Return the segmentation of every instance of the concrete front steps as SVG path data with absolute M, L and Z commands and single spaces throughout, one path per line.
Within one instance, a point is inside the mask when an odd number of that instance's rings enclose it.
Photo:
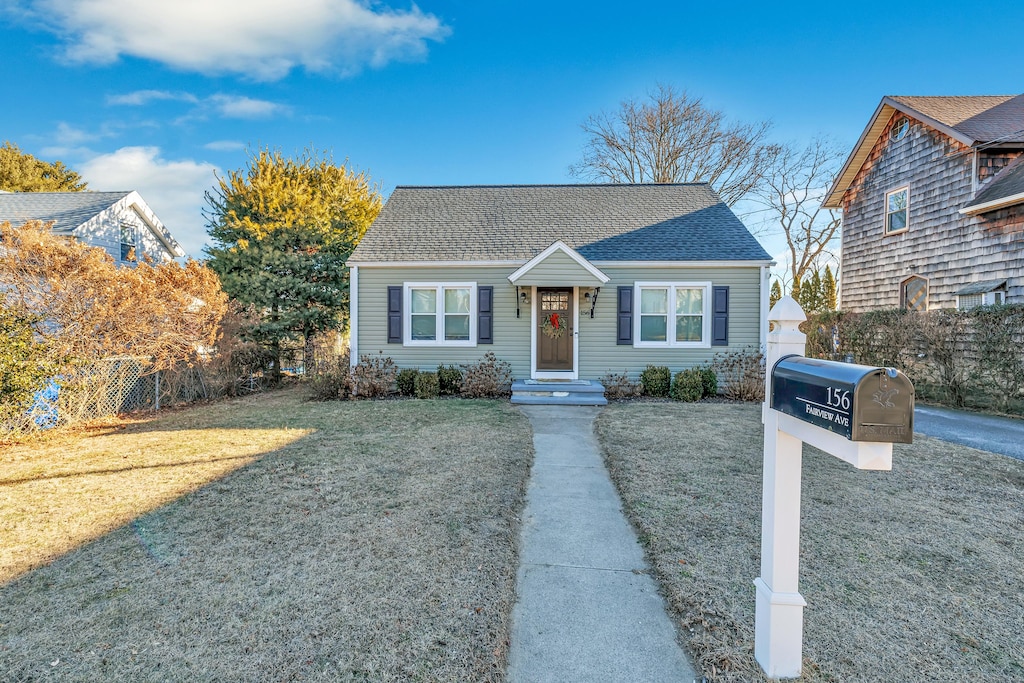
M 511 403 L 526 405 L 571 405 L 602 406 L 608 404 L 604 394 L 604 387 L 600 382 L 588 380 L 515 380 L 512 385 Z

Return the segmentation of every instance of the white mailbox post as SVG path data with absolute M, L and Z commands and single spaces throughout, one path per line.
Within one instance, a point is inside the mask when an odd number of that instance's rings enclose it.
M 801 308 L 789 295 L 779 301 L 767 316 L 773 328 L 767 336 L 765 402 L 763 406 L 764 439 L 761 574 L 756 580 L 755 657 L 768 676 L 782 678 L 797 677 L 801 674 L 803 609 L 806 604 L 798 589 L 802 444 L 807 443 L 865 470 L 891 470 L 893 441 L 907 441 L 912 436 L 913 388 L 903 375 L 893 370 L 797 358 L 827 378 L 814 388 L 822 392 L 811 397 L 788 396 L 787 414 L 773 407 L 773 371 L 779 361 L 788 356 L 804 356 L 806 339 L 797 326 L 807 318 Z M 853 390 L 840 389 L 828 383 L 828 373 L 851 375 L 861 378 Z M 892 402 L 902 389 L 901 404 Z M 870 441 L 856 441 L 851 438 L 866 438 Z

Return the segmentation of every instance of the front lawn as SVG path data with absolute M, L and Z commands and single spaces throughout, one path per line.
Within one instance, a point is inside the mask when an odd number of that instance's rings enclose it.
M 804 681 L 1024 681 L 1024 462 L 917 435 L 913 445 L 895 445 L 892 472 L 861 471 L 806 446 L 803 461 L 801 549 L 801 591 L 808 604 L 804 612 Z M 753 657 L 754 580 L 759 574 L 763 431 L 759 405 L 632 403 L 610 405 L 598 419 L 598 432 L 612 476 L 644 544 L 687 646 L 700 670 L 713 681 L 766 681 Z
M 478 681 L 503 679 L 517 565 L 518 519 L 533 452 L 529 422 L 507 402 L 454 400 L 308 403 L 295 390 L 168 413 L 0 450 L 0 665 L 6 680 L 269 680 Z

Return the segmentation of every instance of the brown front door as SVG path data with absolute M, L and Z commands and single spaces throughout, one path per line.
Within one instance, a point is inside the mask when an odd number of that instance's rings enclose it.
M 537 371 L 573 371 L 573 305 L 572 298 L 573 290 L 569 288 L 538 288 Z

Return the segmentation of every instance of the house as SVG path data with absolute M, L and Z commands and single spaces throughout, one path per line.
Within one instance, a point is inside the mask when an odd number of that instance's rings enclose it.
M 823 206 L 843 209 L 840 297 L 842 310 L 853 311 L 901 307 L 916 310 L 958 307 L 964 310 L 981 304 L 1024 303 L 1024 95 L 1010 96 L 926 97 L 884 96 L 829 192 Z
M 611 372 L 628 372 L 634 380 L 648 364 L 668 366 L 675 371 L 711 360 L 717 352 L 759 348 L 765 340 L 770 257 L 708 185 L 698 184 L 465 186 L 396 188 L 348 261 L 351 272 L 351 353 L 354 364 L 360 355 L 382 352 L 399 366 L 433 370 L 437 365 L 471 363 L 490 351 L 509 364 L 518 380 L 595 380 Z
M 184 250 L 163 225 L 138 192 L 87 192 L 0 192 L 0 223 L 7 222 L 17 226 L 33 220 L 51 223 L 55 234 L 72 236 L 90 245 L 103 248 L 119 263 L 135 263 L 147 256 L 158 262 L 170 260 L 184 255 Z

